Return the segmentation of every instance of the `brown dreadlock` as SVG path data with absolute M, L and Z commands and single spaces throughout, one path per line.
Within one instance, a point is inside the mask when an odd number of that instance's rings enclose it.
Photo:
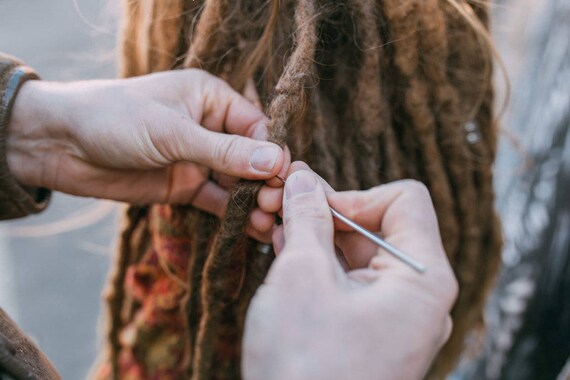
M 454 332 L 432 368 L 432 377 L 441 378 L 452 369 L 462 350 L 466 334 L 480 322 L 484 301 L 498 268 L 501 239 L 499 224 L 493 210 L 492 169 L 496 144 L 496 130 L 492 111 L 491 50 L 486 36 L 487 10 L 482 0 L 272 0 L 127 0 L 123 40 L 122 75 L 131 76 L 184 67 L 199 67 L 222 77 L 240 92 L 252 81 L 270 119 L 270 141 L 290 147 L 294 158 L 304 160 L 338 190 L 367 188 L 402 178 L 415 178 L 427 184 L 435 204 L 446 250 L 460 284 L 460 295 L 453 312 Z M 259 252 L 257 243 L 243 233 L 261 184 L 243 181 L 234 188 L 225 219 L 219 222 L 211 216 L 187 206 L 171 206 L 171 221 L 182 220 L 176 233 L 190 237 L 185 308 L 186 330 L 184 365 L 191 379 L 239 378 L 239 350 L 246 308 L 270 265 L 272 255 Z M 135 245 L 151 246 L 148 217 L 155 205 L 148 208 L 131 207 L 109 299 L 111 315 L 110 354 L 114 377 L 119 377 L 121 347 L 119 334 L 132 314 L 124 293 L 125 266 L 136 261 Z M 220 352 L 234 346 L 235 354 L 223 359 Z

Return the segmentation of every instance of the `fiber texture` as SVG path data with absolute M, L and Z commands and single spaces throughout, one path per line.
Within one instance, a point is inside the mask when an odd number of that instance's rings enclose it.
M 432 367 L 431 378 L 442 378 L 453 368 L 464 347 L 465 336 L 482 322 L 483 304 L 498 268 L 501 242 L 499 223 L 493 209 L 492 173 L 497 133 L 492 107 L 491 52 L 485 34 L 487 11 L 483 1 L 449 0 L 272 0 L 127 0 L 122 40 L 122 76 L 131 76 L 182 67 L 199 67 L 225 79 L 239 91 L 244 91 L 247 83 L 253 83 L 265 110 L 271 119 L 270 140 L 290 147 L 294 159 L 304 160 L 338 190 L 363 189 L 403 178 L 414 178 L 426 183 L 433 197 L 446 250 L 460 284 L 460 295 L 453 312 L 454 332 Z M 243 181 L 234 189 L 225 219 L 221 221 L 189 206 L 131 206 L 113 279 L 107 298 L 110 310 L 109 349 L 99 372 L 98 378 L 229 379 L 240 378 L 240 346 L 246 308 L 271 263 L 272 253 L 265 254 L 258 243 L 245 236 L 244 230 L 260 184 Z

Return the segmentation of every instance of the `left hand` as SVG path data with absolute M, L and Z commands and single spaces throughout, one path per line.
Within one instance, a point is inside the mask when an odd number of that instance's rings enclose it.
M 228 197 L 228 189 L 211 179 L 210 169 L 227 180 L 227 176 L 259 180 L 269 180 L 282 171 L 286 173 L 287 154 L 277 145 L 267 142 L 266 116 L 223 81 L 201 70 L 191 69 L 154 74 L 128 79 L 61 83 L 37 81 L 26 81 L 17 98 L 8 129 L 7 151 L 10 170 L 19 182 L 26 186 L 43 187 L 75 195 L 109 199 L 139 204 L 154 203 L 188 203 L 219 216 L 223 215 Z M 264 228 L 273 217 L 258 210 L 254 219 L 261 220 Z

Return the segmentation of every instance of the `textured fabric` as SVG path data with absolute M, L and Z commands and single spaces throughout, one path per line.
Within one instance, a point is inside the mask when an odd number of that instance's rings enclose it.
M 126 294 L 125 323 L 120 336 L 120 343 L 123 348 L 120 355 L 120 379 L 175 379 L 184 378 L 180 363 L 184 360 L 185 335 L 185 316 L 183 302 L 186 290 L 185 285 L 187 277 L 188 256 L 183 252 L 188 252 L 191 242 L 181 231 L 180 226 L 164 224 L 171 216 L 169 207 L 156 207 L 145 219 L 145 224 L 150 223 L 149 227 L 152 232 L 152 244 L 142 244 L 140 260 L 128 267 L 125 282 Z M 99 370 L 97 378 L 111 378 L 112 370 L 108 363 Z
M 131 232 L 136 245 L 130 246 L 131 264 L 127 266 L 124 285 L 125 295 L 123 302 L 121 323 L 118 377 L 126 380 L 145 379 L 183 379 L 188 377 L 188 347 L 187 332 L 189 327 L 186 312 L 186 300 L 188 296 L 188 279 L 192 272 L 192 267 L 196 258 L 188 257 L 193 244 L 211 244 L 205 239 L 201 241 L 192 239 L 189 233 L 194 227 L 187 219 L 178 217 L 186 207 L 174 207 L 163 205 L 157 205 L 138 215 L 138 229 Z M 221 359 L 218 363 L 219 380 L 234 378 L 239 371 L 235 364 L 239 357 L 239 334 L 233 327 L 236 322 L 234 313 L 230 312 L 223 327 L 225 340 L 220 341 L 218 349 Z M 110 362 L 105 362 L 96 372 L 94 377 L 98 379 L 113 379 L 113 369 Z M 217 224 L 215 218 L 211 217 L 212 225 Z
M 0 307 L 0 376 L 5 373 L 9 375 L 16 380 L 57 380 L 61 378 L 49 361 L 31 341 L 17 326 Z
M 50 192 L 45 189 L 26 188 L 18 184 L 9 172 L 6 156 L 6 132 L 13 104 L 19 90 L 26 80 L 34 79 L 38 79 L 37 75 L 29 68 L 16 59 L 6 55 L 0 54 L 0 220 L 16 218 L 39 212 L 46 208 L 50 197 Z

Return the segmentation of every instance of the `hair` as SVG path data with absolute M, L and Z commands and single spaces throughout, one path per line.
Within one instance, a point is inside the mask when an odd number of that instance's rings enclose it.
M 466 334 L 481 324 L 483 304 L 499 266 L 501 239 L 499 223 L 493 209 L 492 170 L 496 147 L 497 131 L 493 110 L 493 89 L 491 83 L 492 51 L 487 32 L 487 8 L 484 0 L 349 0 L 341 2 L 329 0 L 127 0 L 122 39 L 122 76 L 134 76 L 156 71 L 192 67 L 204 69 L 227 80 L 236 90 L 243 91 L 252 82 L 270 120 L 270 141 L 290 148 L 294 159 L 304 160 L 337 190 L 365 189 L 402 178 L 416 178 L 427 185 L 433 198 L 445 247 L 461 288 L 453 313 L 454 331 L 433 365 L 430 376 L 442 379 L 454 366 L 463 349 Z M 245 235 L 245 227 L 261 183 L 242 180 L 233 190 L 225 218 L 221 221 L 189 206 L 150 206 L 170 209 L 168 221 L 193 241 L 188 256 L 184 310 L 186 317 L 185 369 L 194 380 L 239 376 L 239 353 L 246 308 L 269 268 L 273 254 L 260 253 L 257 242 Z M 119 373 L 120 334 L 131 314 L 125 309 L 125 266 L 134 262 L 133 249 L 136 240 L 150 240 L 148 226 L 153 211 L 133 206 L 122 239 L 122 247 L 108 300 L 110 307 L 110 357 L 115 375 Z M 234 354 L 225 355 L 232 346 Z

